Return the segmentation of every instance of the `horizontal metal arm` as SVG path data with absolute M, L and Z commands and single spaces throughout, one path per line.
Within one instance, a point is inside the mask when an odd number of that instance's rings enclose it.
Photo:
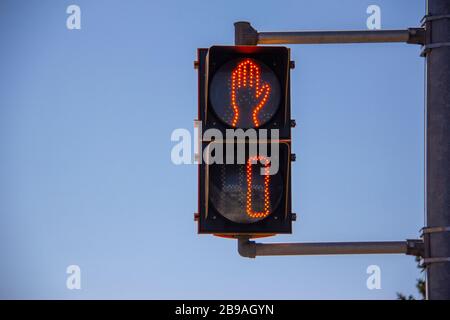
M 423 240 L 392 241 L 372 242 L 344 242 L 322 243 L 271 243 L 265 244 L 252 242 L 247 238 L 238 238 L 238 251 L 241 256 L 251 258 L 258 256 L 296 255 L 328 255 L 351 254 L 405 254 L 419 256 L 423 256 Z
M 377 31 L 315 31 L 293 32 L 262 32 L 258 34 L 258 44 L 320 44 L 343 43 L 369 43 L 392 42 L 401 42 L 406 43 L 409 38 L 409 30 L 381 30 Z
M 347 43 L 369 43 L 396 42 L 418 44 L 424 44 L 425 32 L 423 28 L 411 28 L 404 30 L 371 30 L 349 31 L 304 31 L 282 32 L 259 32 L 252 27 L 249 22 L 235 22 L 235 41 L 236 45 L 278 44 L 324 44 Z

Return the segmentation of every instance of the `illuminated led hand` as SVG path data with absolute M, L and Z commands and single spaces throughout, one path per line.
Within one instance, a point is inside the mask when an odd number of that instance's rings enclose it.
M 270 213 L 270 192 L 269 188 L 270 180 L 270 162 L 268 158 L 263 156 L 253 156 L 248 159 L 246 168 L 247 172 L 247 186 L 246 211 L 248 216 L 252 218 L 263 218 L 267 217 Z M 260 161 L 264 166 L 264 210 L 256 213 L 253 209 L 252 188 L 253 190 L 252 177 L 252 161 Z
M 244 92 L 251 96 L 252 101 L 256 101 L 252 107 L 252 120 L 255 127 L 259 126 L 258 114 L 268 100 L 270 93 L 270 85 L 266 83 L 261 83 L 260 72 L 260 67 L 251 60 L 247 59 L 238 64 L 232 73 L 231 104 L 234 114 L 231 126 L 236 127 L 239 117 L 240 106 L 238 105 L 239 97 Z M 243 91 L 243 87 L 248 90 Z

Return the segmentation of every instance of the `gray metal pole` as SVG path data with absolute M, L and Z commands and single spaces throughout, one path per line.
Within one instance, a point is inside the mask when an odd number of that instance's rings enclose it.
M 445 299 L 450 300 L 450 191 L 450 0 L 428 0 L 427 5 L 426 27 L 427 33 L 427 42 L 425 48 L 427 72 L 426 115 L 426 218 L 428 227 L 424 229 L 424 235 L 426 255 L 425 260 L 427 272 L 427 299 Z
M 424 28 L 411 28 L 404 30 L 369 30 L 347 31 L 303 31 L 281 32 L 259 32 L 251 26 L 249 22 L 241 21 L 235 23 L 235 45 L 279 44 L 324 44 L 347 43 L 370 43 L 393 42 L 398 42 L 416 44 L 423 44 L 424 32 Z
M 290 32 L 262 32 L 258 33 L 258 44 L 320 44 L 343 43 L 366 43 L 389 42 L 401 42 L 406 43 L 409 39 L 409 30 L 383 30 L 373 31 L 365 30 L 363 31 L 312 31 Z
M 256 243 L 244 237 L 238 239 L 238 251 L 241 256 L 252 258 L 260 256 L 295 255 L 331 255 L 354 254 L 396 254 L 421 255 L 423 250 L 423 240 L 391 241 L 363 242 L 342 242 L 320 243 Z

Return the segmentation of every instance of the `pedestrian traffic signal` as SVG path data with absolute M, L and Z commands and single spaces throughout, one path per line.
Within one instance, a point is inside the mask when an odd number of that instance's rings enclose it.
M 291 135 L 289 79 L 290 67 L 290 53 L 287 47 L 235 46 L 214 46 L 208 49 L 199 49 L 199 118 L 203 123 L 203 131 L 213 127 L 224 133 L 227 128 L 279 129 L 279 139 L 290 139 Z
M 198 119 L 201 124 L 201 141 L 200 146 L 198 214 L 198 232 L 232 237 L 242 235 L 253 237 L 283 233 L 291 233 L 292 220 L 295 215 L 291 213 L 291 131 L 290 98 L 290 62 L 289 49 L 281 47 L 233 46 L 214 46 L 208 49 L 198 49 L 199 100 Z

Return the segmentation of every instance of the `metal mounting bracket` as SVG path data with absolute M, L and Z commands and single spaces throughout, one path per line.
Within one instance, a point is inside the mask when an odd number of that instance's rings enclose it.
M 422 240 L 417 239 L 402 241 L 389 241 L 367 242 L 344 242 L 322 243 L 257 243 L 250 241 L 248 237 L 238 237 L 238 251 L 241 256 L 249 258 L 254 258 L 258 256 L 298 255 L 331 255 L 354 254 L 404 254 L 418 256 L 423 256 L 424 250 L 424 244 Z
M 426 227 L 422 228 L 422 236 L 446 232 L 450 232 L 450 226 L 439 226 L 437 227 Z M 423 258 L 423 264 L 426 265 L 437 263 L 439 263 L 450 262 L 450 257 L 427 257 Z
M 239 21 L 234 24 L 235 28 L 235 45 L 280 44 L 326 44 L 349 43 L 371 43 L 394 42 L 400 42 L 412 44 L 418 44 L 423 45 L 425 42 L 425 30 L 423 27 L 415 28 L 409 28 L 405 30 L 350 30 L 328 31 L 303 31 L 281 32 L 258 32 L 249 22 L 243 21 Z

